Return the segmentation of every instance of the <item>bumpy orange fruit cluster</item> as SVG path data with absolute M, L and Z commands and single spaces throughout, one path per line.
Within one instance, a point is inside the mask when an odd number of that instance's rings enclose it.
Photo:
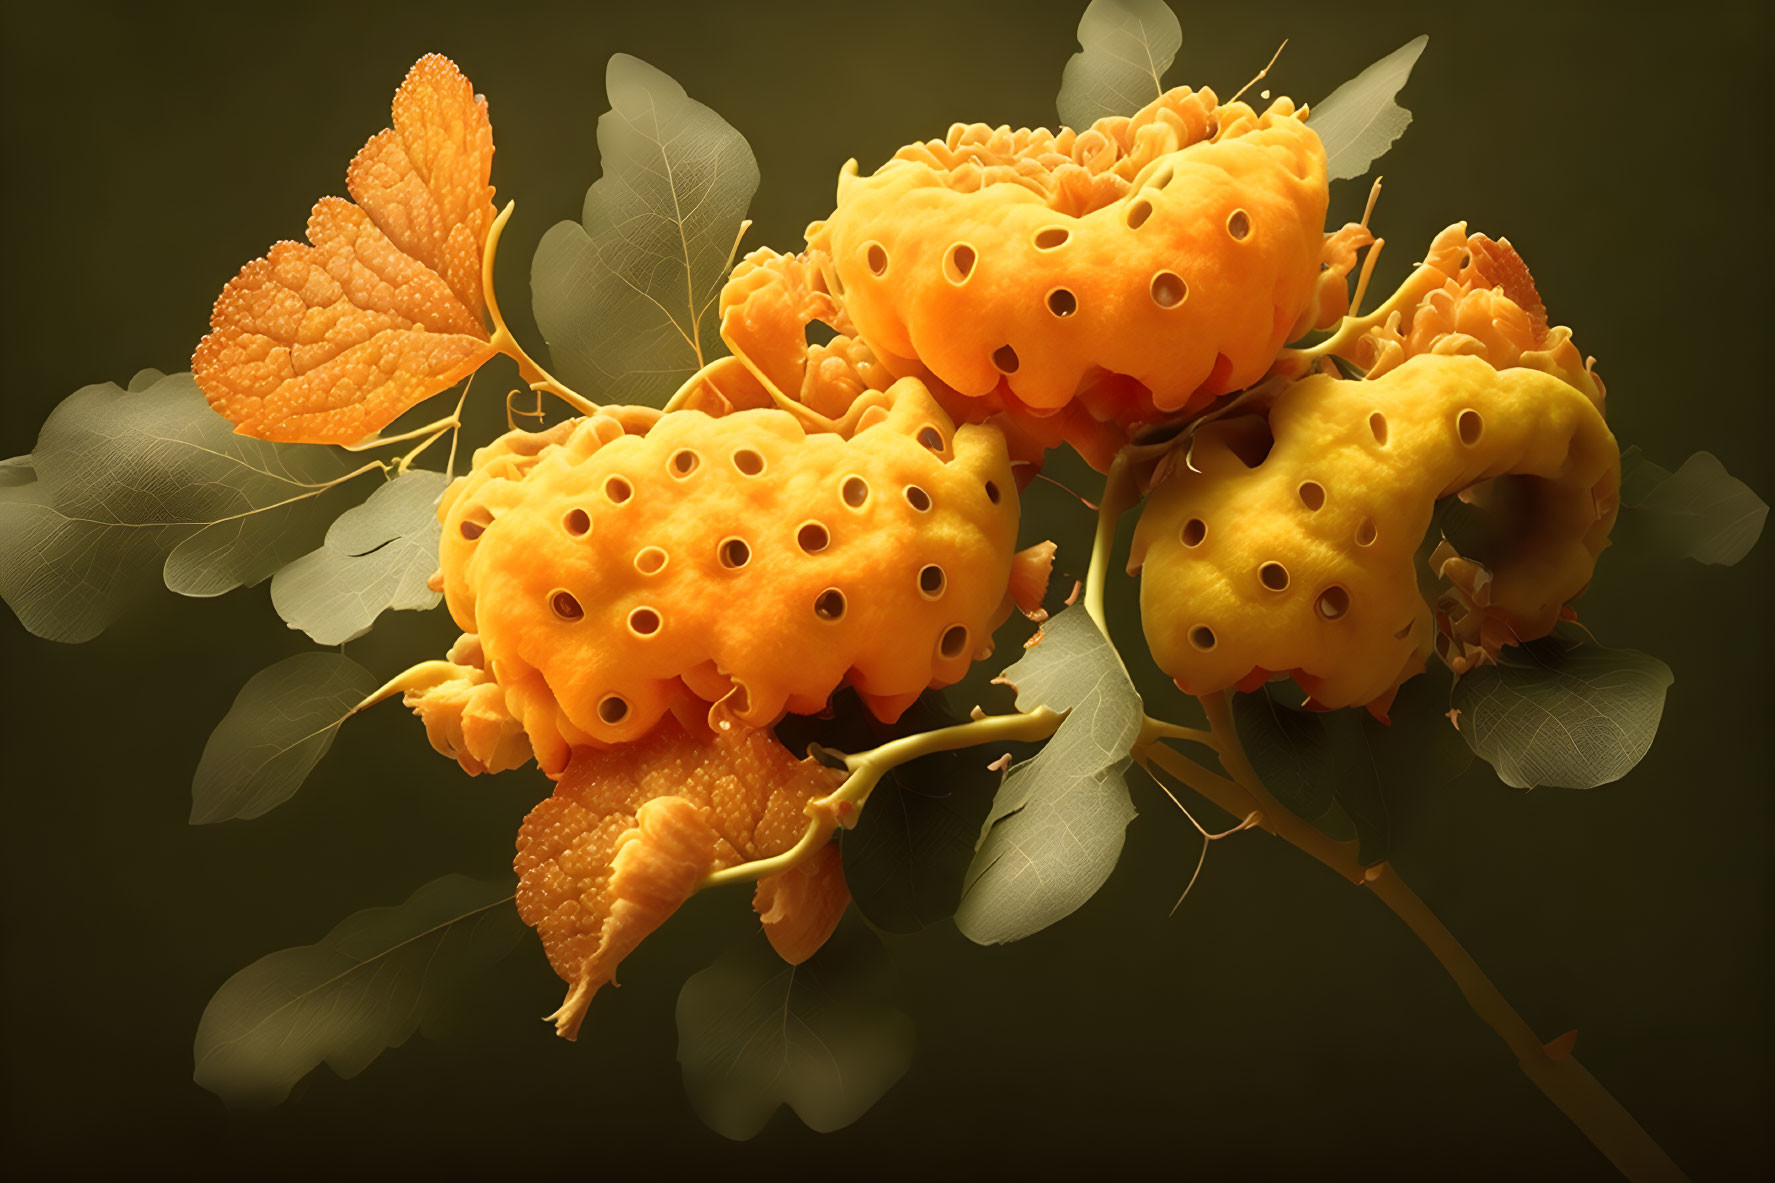
M 1067 441 L 1103 469 L 1132 426 L 1185 412 L 1261 378 L 1283 344 L 1307 328 L 1337 319 L 1353 252 L 1322 234 L 1328 194 L 1323 147 L 1289 99 L 1279 98 L 1263 112 L 1185 87 L 1165 93 L 1133 117 L 1104 119 L 1083 132 L 955 124 L 945 140 L 908 145 L 868 178 L 846 165 L 833 215 L 809 227 L 798 301 L 765 289 L 747 267 L 735 273 L 740 295 L 722 301 L 744 316 L 747 297 L 770 303 L 778 321 L 823 319 L 889 374 L 919 376 L 960 421 L 999 417 L 1021 456 Z M 801 386 L 792 373 L 805 351 L 799 324 L 766 334 L 754 318 L 727 338 L 787 390 Z M 871 384 L 859 365 L 852 386 Z
M 1016 601 L 1036 611 L 1046 584 L 1052 545 L 1014 553 L 1019 501 L 1002 435 L 990 426 L 955 426 L 915 379 L 852 401 L 844 431 L 809 433 L 793 414 L 773 409 L 657 411 L 614 407 L 537 432 L 513 431 L 476 453 L 473 468 L 443 496 L 440 586 L 464 635 L 444 662 L 425 663 L 406 694 L 434 744 L 472 772 L 513 768 L 534 757 L 559 786 L 528 818 L 519 837 L 520 909 L 572 991 L 555 1018 L 562 1035 L 575 1035 L 592 995 L 625 956 L 713 871 L 787 850 L 808 831 L 810 802 L 836 788 L 843 774 L 790 756 L 768 728 L 784 711 L 819 712 L 839 685 L 852 684 L 876 715 L 892 720 L 927 686 L 958 680 Z M 836 848 L 829 845 L 759 884 L 756 905 L 774 945 L 791 962 L 809 956 L 829 935 L 848 899 Z
M 817 713 L 841 684 L 853 685 L 877 716 L 892 720 L 926 687 L 954 682 L 990 648 L 992 631 L 1010 610 L 1013 568 L 1026 569 L 1018 587 L 1038 602 L 1052 548 L 1014 556 L 1019 501 L 1002 437 L 991 427 L 954 426 L 915 380 L 875 396 L 849 436 L 806 432 L 792 415 L 776 410 L 743 410 L 718 419 L 697 411 L 674 412 L 633 433 L 609 413 L 575 420 L 546 435 L 514 432 L 476 454 L 474 471 L 448 490 L 443 501 L 442 586 L 455 621 L 478 641 L 481 656 L 546 772 L 558 773 L 574 747 L 635 741 L 690 694 L 714 705 L 712 722 L 763 728 L 787 711 Z
M 735 355 L 707 367 L 670 413 L 618 406 L 493 442 L 443 497 L 440 588 L 463 635 L 444 661 L 423 663 L 399 681 L 432 742 L 472 773 L 516 768 L 532 757 L 559 784 L 519 833 L 520 908 L 571 991 L 554 1019 L 569 1038 L 624 956 L 715 871 L 783 852 L 836 820 L 823 803 L 843 774 L 790 756 L 769 729 L 785 712 L 816 713 L 846 684 L 882 719 L 893 720 L 925 689 L 959 680 L 1014 604 L 1038 611 L 1054 548 L 1017 551 L 1019 461 L 1066 442 L 1102 470 L 1143 424 L 1181 420 L 1242 389 L 1239 415 L 1201 421 L 1160 466 L 1131 553 L 1153 657 L 1189 693 L 1203 694 L 1292 674 L 1316 705 L 1386 707 L 1435 644 L 1457 670 L 1549 629 L 1587 582 L 1616 514 L 1620 458 L 1602 417 L 1603 385 L 1546 310 L 1514 249 L 1451 226 L 1423 264 L 1375 313 L 1349 318 L 1346 278 L 1372 236 L 1363 222 L 1326 235 L 1327 157 L 1303 110 L 1281 97 L 1262 110 L 1185 87 L 1079 132 L 955 124 L 944 139 L 908 145 L 869 176 L 845 166 L 832 215 L 809 226 L 803 253 L 752 252 L 720 293 L 721 334 Z M 449 61 L 423 58 L 396 94 L 391 128 L 368 141 L 347 172 L 352 201 L 322 199 L 304 244 L 281 243 L 227 284 L 193 364 L 210 402 L 250 435 L 320 443 L 352 443 L 516 343 L 487 327 L 483 267 L 494 226 L 487 107 Z M 828 845 L 759 884 L 756 905 L 774 945 L 793 962 L 824 942 L 848 899 L 835 847 Z M 1502 519 L 1509 544 L 1485 563 L 1441 546 L 1432 562 L 1451 590 L 1433 607 L 1420 599 L 1413 560 L 1437 499 L 1458 494 Z M 1283 352 L 1304 331 L 1337 325 L 1326 343 Z M 810 346 L 805 328 L 818 320 L 837 336 Z M 1366 369 L 1360 380 L 1338 376 L 1332 356 Z

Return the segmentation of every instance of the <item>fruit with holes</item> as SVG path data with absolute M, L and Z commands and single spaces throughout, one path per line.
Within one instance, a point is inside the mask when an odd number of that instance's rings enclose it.
M 1057 415 L 1077 403 L 1092 420 L 1124 426 L 1189 410 L 1261 378 L 1281 346 L 1318 317 L 1327 190 L 1324 148 L 1291 101 L 1281 97 L 1260 114 L 1240 101 L 1221 105 L 1212 92 L 1178 87 L 1130 118 L 1105 119 L 1081 133 L 955 125 L 946 140 L 909 145 L 868 178 L 846 166 L 833 215 L 809 229 L 809 248 L 830 259 L 836 294 L 858 333 L 891 372 L 930 374 L 959 395 L 1024 419 Z
M 1487 569 L 1445 551 L 1436 563 L 1462 594 L 1458 620 L 1442 620 L 1445 656 L 1471 661 L 1466 645 L 1495 654 L 1498 646 L 1545 635 L 1590 578 L 1618 509 L 1619 452 L 1599 409 L 1581 389 L 1526 366 L 1499 371 L 1480 358 L 1431 354 L 1412 357 L 1378 378 L 1356 381 L 1315 374 L 1286 388 L 1268 412 L 1219 420 L 1201 428 L 1190 451 L 1174 451 L 1154 487 L 1135 534 L 1129 570 L 1141 570 L 1142 620 L 1157 664 L 1189 694 L 1207 694 L 1288 671 L 1319 707 L 1366 705 L 1383 718 L 1397 686 L 1420 670 L 1432 643 L 1432 611 L 1420 595 L 1413 562 L 1438 500 L 1476 487 L 1502 545 Z
M 1016 593 L 1027 610 L 1037 611 L 1053 549 L 1045 545 L 1017 554 L 1018 496 L 1001 434 L 991 426 L 954 426 L 916 380 L 905 380 L 854 405 L 847 433 L 809 432 L 787 411 L 756 408 L 716 418 L 700 411 L 590 416 L 538 434 L 514 432 L 476 453 L 474 469 L 443 496 L 442 588 L 457 624 L 478 639 L 479 654 L 546 773 L 559 773 L 575 746 L 623 743 L 647 733 L 666 713 L 701 702 L 715 726 L 767 727 L 785 712 L 818 713 L 838 686 L 852 684 L 875 714 L 891 721 L 925 688 L 953 683 L 986 652 Z M 424 713 L 423 694 L 409 702 Z

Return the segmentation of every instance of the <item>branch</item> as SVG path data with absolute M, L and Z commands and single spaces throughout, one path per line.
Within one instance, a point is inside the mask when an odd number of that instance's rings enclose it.
M 591 415 L 600 410 L 598 405 L 584 398 L 557 380 L 531 358 L 507 327 L 499 308 L 494 287 L 494 266 L 499 241 L 505 225 L 516 207 L 514 201 L 508 203 L 495 219 L 489 231 L 483 250 L 482 279 L 484 300 L 494 327 L 489 342 L 495 349 L 511 358 L 517 365 L 521 377 L 535 391 L 550 393 L 566 402 L 582 415 Z
M 1309 854 L 1352 882 L 1365 885 L 1413 931 L 1454 981 L 1475 1013 L 1510 1047 L 1528 1077 L 1627 1178 L 1636 1181 L 1686 1180 L 1686 1176 L 1617 1100 L 1569 1055 L 1569 1045 L 1544 1045 L 1456 939 L 1386 862 L 1364 869 L 1356 859 L 1356 844 L 1335 842 L 1280 805 L 1265 788 L 1239 746 L 1226 692 L 1200 697 L 1214 736 L 1213 745 L 1233 782 L 1196 768 L 1205 792 L 1172 765 L 1193 765 L 1172 751 L 1170 763 L 1159 758 L 1157 745 L 1147 753 L 1179 779 L 1238 817 L 1240 810 L 1223 804 L 1214 794 L 1227 795 L 1227 784 L 1245 794 L 1264 816 L 1260 826 Z
M 698 889 L 764 878 L 793 866 L 822 845 L 836 824 L 852 826 L 875 786 L 893 768 L 933 753 L 995 742 L 1028 742 L 1044 740 L 1053 734 L 1065 716 L 1041 705 L 1029 712 L 983 717 L 969 722 L 902 737 L 869 750 L 843 758 L 850 775 L 831 795 L 810 801 L 805 809 L 810 819 L 804 834 L 792 848 L 770 857 L 753 860 L 713 872 L 703 880 Z
M 1098 519 L 1083 597 L 1083 604 L 1088 614 L 1107 640 L 1109 636 L 1103 609 L 1104 587 L 1110 558 L 1120 517 L 1139 500 L 1139 495 L 1133 467 L 1128 451 L 1124 450 L 1118 453 L 1110 468 L 1098 510 Z

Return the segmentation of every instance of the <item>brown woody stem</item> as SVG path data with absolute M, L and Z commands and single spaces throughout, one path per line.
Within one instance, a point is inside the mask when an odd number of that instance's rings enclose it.
M 1136 760 L 1158 766 L 1235 817 L 1259 812 L 1257 826 L 1289 842 L 1353 883 L 1364 884 L 1405 923 L 1443 967 L 1474 1011 L 1511 1049 L 1526 1075 L 1628 1179 L 1641 1182 L 1684 1180 L 1688 1178 L 1624 1107 L 1565 1050 L 1544 1044 L 1442 922 L 1386 862 L 1367 868 L 1358 861 L 1356 843 L 1334 841 L 1283 807 L 1262 784 L 1241 748 L 1230 710 L 1229 693 L 1200 697 L 1210 727 L 1211 743 L 1229 777 L 1219 776 L 1158 741 L 1158 735 L 1135 749 Z

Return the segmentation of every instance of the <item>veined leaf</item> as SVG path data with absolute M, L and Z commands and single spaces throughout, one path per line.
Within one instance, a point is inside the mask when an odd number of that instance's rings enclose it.
M 0 488 L 0 592 L 28 630 L 47 639 L 71 642 L 90 640 L 161 582 L 182 594 L 208 596 L 260 582 L 320 537 L 325 515 L 317 497 L 351 471 L 344 454 L 330 448 L 271 444 L 237 435 L 208 406 L 189 373 L 162 377 L 131 393 L 110 384 L 89 385 L 65 399 L 47 418 L 32 455 L 12 460 Z
M 0 488 L 12 487 L 31 483 L 36 480 L 33 456 L 26 455 L 0 461 Z
M 1081 51 L 1072 55 L 1065 68 L 1057 105 L 1061 125 L 1083 131 L 1101 117 L 1132 115 L 1164 92 L 1163 77 L 1182 42 L 1181 24 L 1164 0 L 1091 0 L 1077 27 Z
M 1258 777 L 1278 801 L 1302 818 L 1319 825 L 1322 820 L 1335 823 L 1337 763 L 1330 727 L 1323 714 L 1287 706 L 1273 698 L 1266 687 L 1253 692 L 1233 695 L 1232 710 L 1240 744 Z M 1349 833 L 1329 833 L 1331 837 L 1348 840 Z
M 349 916 L 316 944 L 273 952 L 232 976 L 211 999 L 198 1026 L 194 1045 L 195 1081 L 238 1108 L 266 1108 L 282 1102 L 296 1082 L 324 1061 L 347 1080 L 362 1071 L 385 1049 L 398 1046 L 444 1010 L 450 994 L 506 955 L 525 931 L 515 912 L 511 880 L 483 881 L 450 874 L 425 885 L 400 905 L 367 909 Z
M 1574 631 L 1561 629 L 1548 637 L 1501 651 L 1497 665 L 1483 665 L 1456 679 L 1452 695 L 1460 732 L 1475 753 L 1492 764 L 1503 782 L 1519 789 L 1541 786 L 1587 789 L 1619 780 L 1643 758 L 1656 735 L 1672 673 L 1663 662 L 1635 650 L 1606 648 L 1583 639 Z
M 144 390 L 154 385 L 167 376 L 164 372 L 152 367 L 144 367 L 136 372 L 127 383 L 126 389 L 132 393 Z
M 1136 815 L 1124 779 L 1143 713 L 1142 703 L 1112 647 L 1082 608 L 1064 609 L 1046 624 L 1042 640 L 1002 674 L 1017 690 L 1017 705 L 1026 712 L 1039 705 L 1070 713 L 1039 754 L 1011 769 L 994 799 L 966 880 L 955 922 L 964 934 L 978 943 L 1004 943 L 1030 935 L 1076 911 L 1105 882 L 1119 858 L 1128 822 Z
M 1733 565 L 1745 557 L 1758 541 L 1770 509 L 1746 484 L 1731 475 L 1711 452 L 1701 451 L 1690 456 L 1674 474 L 1649 461 L 1636 446 L 1622 453 L 1622 504 L 1629 511 L 1622 516 L 1623 536 L 1640 536 L 1664 553 L 1716 565 Z
M 897 1082 L 910 1065 L 914 1043 L 913 1024 L 888 1001 L 890 966 L 880 941 L 853 917 L 844 922 L 820 951 L 797 967 L 785 964 L 762 938 L 756 936 L 686 981 L 677 1002 L 678 1053 L 686 1091 L 703 1122 L 722 1136 L 743 1141 L 759 1134 L 779 1106 L 786 1103 L 813 1131 L 830 1132 L 854 1122 Z
M 338 729 L 353 708 L 378 686 L 377 679 L 355 661 L 336 652 L 308 652 L 289 657 L 252 676 L 209 738 L 193 780 L 192 824 L 258 817 L 294 794 L 330 747 Z
M 553 371 L 568 384 L 608 402 L 660 406 L 693 371 L 721 352 L 716 302 L 760 176 L 746 139 L 707 107 L 689 98 L 672 78 L 633 57 L 617 53 L 608 63 L 607 88 L 612 107 L 597 124 L 603 175 L 587 191 L 581 223 L 559 222 L 541 239 L 531 267 L 535 318 L 549 344 Z
M 1363 711 L 1311 712 L 1279 702 L 1266 688 L 1233 696 L 1232 711 L 1240 743 L 1257 776 L 1280 803 L 1336 841 L 1359 840 L 1359 861 L 1369 866 L 1384 859 L 1391 838 L 1379 750 L 1390 738 L 1387 728 Z
M 441 529 L 436 506 L 450 479 L 443 473 L 414 469 L 389 480 L 359 506 L 340 515 L 328 530 L 324 545 L 278 571 L 271 586 L 272 601 L 281 618 L 322 646 L 342 644 L 368 631 L 384 610 L 431 609 L 441 597 L 427 585 L 437 568 Z
M 494 148 L 486 102 L 449 59 L 431 53 L 415 63 L 393 97 L 392 127 L 370 138 L 349 165 L 346 184 L 356 204 L 328 195 L 312 207 L 305 243 L 281 241 L 230 280 L 213 307 L 209 331 L 192 357 L 198 381 L 218 412 L 259 439 L 349 444 L 371 435 L 417 403 L 456 384 L 495 354 L 483 318 L 482 253 L 494 216 L 489 178 Z
M 1319 135 L 1327 155 L 1329 180 L 1358 178 L 1368 172 L 1374 160 L 1389 150 L 1411 121 L 1411 113 L 1395 101 L 1429 39 L 1422 34 L 1371 65 L 1310 110 L 1308 125 Z

